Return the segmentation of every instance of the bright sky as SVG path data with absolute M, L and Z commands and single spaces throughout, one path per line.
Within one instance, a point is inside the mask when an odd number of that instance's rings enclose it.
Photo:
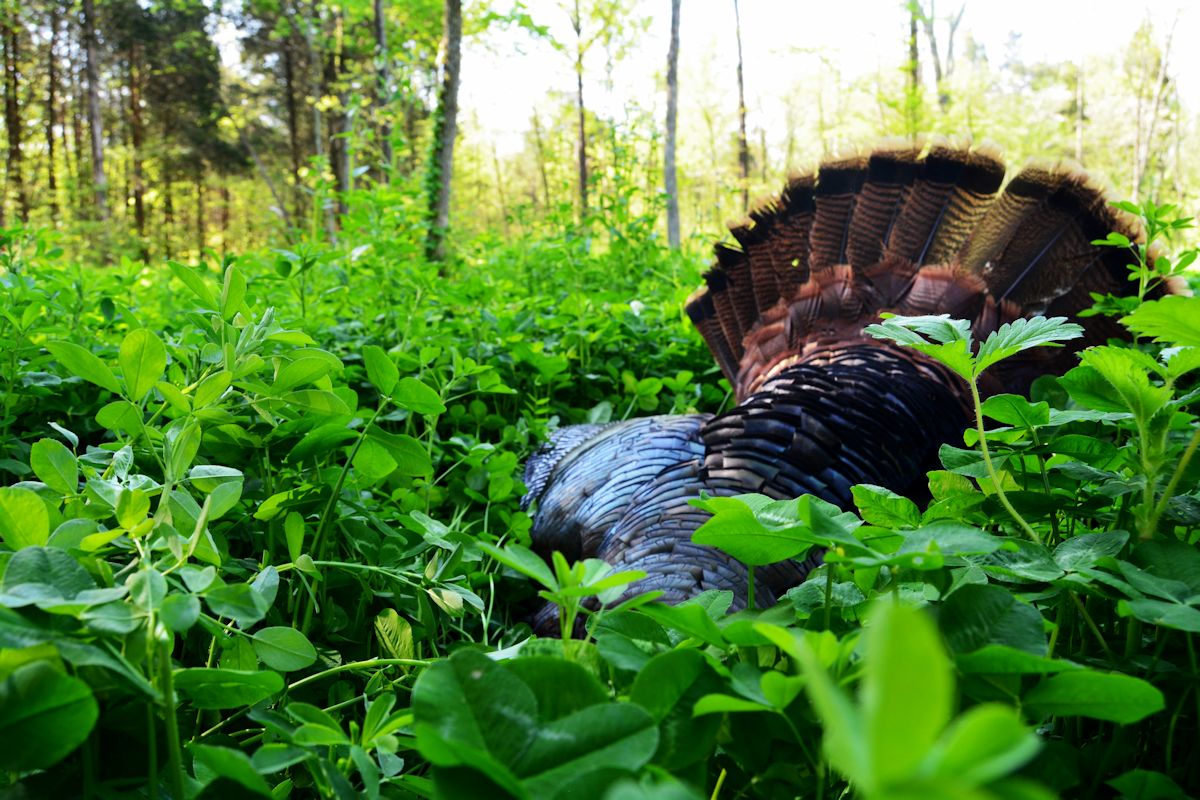
M 1177 17 L 1169 73 L 1176 79 L 1185 105 L 1194 111 L 1200 107 L 1200 6 L 1181 0 L 969 0 L 956 39 L 956 55 L 961 55 L 968 34 L 981 44 L 993 66 L 1003 61 L 1013 32 L 1020 33 L 1015 54 L 1025 63 L 1075 61 L 1108 53 L 1119 59 L 1133 33 L 1148 14 L 1160 46 Z M 819 51 L 847 80 L 902 63 L 909 21 L 900 0 L 742 0 L 740 5 L 748 111 L 770 116 L 775 100 L 812 70 L 815 61 L 804 52 Z M 501 156 L 519 150 L 534 107 L 544 103 L 550 90 L 573 94 L 575 80 L 570 58 L 520 31 L 506 31 L 464 43 L 460 108 L 487 138 L 495 141 Z M 585 70 L 585 101 L 603 114 L 618 116 L 631 98 L 645 108 L 663 109 L 665 102 L 659 97 L 668 46 L 671 0 L 637 0 L 635 16 L 651 18 L 649 29 L 614 72 L 611 93 L 603 86 L 603 57 L 598 51 Z M 688 83 L 703 77 L 726 84 L 729 102 L 736 103 L 734 17 L 732 0 L 684 0 L 681 19 L 680 104 L 689 104 Z M 530 15 L 563 43 L 574 43 L 566 11 L 569 0 L 524 0 Z M 958 11 L 960 0 L 940 0 L 935 13 L 940 18 Z M 926 42 L 922 36 L 923 69 L 930 72 Z M 704 101 L 722 100 L 706 91 Z

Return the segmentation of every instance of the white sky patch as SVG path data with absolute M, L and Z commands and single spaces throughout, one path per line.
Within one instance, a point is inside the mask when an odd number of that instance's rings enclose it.
M 846 82 L 883 69 L 898 68 L 905 60 L 909 18 L 898 0 L 845 0 L 839 3 L 817 3 L 798 0 L 741 0 L 741 15 L 748 111 L 764 115 L 767 126 L 776 126 L 784 105 L 781 99 L 824 59 Z M 1097 55 L 1121 59 L 1132 34 L 1149 15 L 1160 47 L 1177 17 L 1168 73 L 1177 81 L 1182 103 L 1192 112 L 1200 103 L 1200 10 L 1173 0 L 1154 0 L 1142 4 L 1118 0 L 970 0 L 955 38 L 956 57 L 962 57 L 968 35 L 983 47 L 992 66 L 998 66 L 1010 51 L 1013 32 L 1019 34 L 1011 52 L 1024 64 L 1078 62 Z M 543 107 L 551 91 L 573 96 L 575 85 L 572 57 L 514 28 L 464 42 L 460 108 L 504 156 L 521 150 L 534 107 Z M 650 26 L 613 70 L 611 89 L 606 86 L 603 48 L 596 44 L 585 65 L 585 103 L 599 114 L 620 119 L 629 102 L 661 113 L 671 0 L 638 0 L 634 16 L 651 19 Z M 698 102 L 736 103 L 734 17 L 732 0 L 685 0 L 680 20 L 680 106 Z M 570 51 L 575 41 L 564 3 L 553 0 L 526 0 L 528 13 Z M 689 98 L 689 84 L 703 80 L 719 84 Z M 944 0 L 936 6 L 939 18 L 958 10 L 958 3 Z M 932 73 L 926 40 L 921 36 L 921 56 L 927 79 Z M 941 24 L 939 45 L 945 56 L 945 24 Z

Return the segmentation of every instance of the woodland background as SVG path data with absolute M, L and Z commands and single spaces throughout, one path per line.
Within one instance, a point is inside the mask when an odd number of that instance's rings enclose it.
M 981 4 L 859 3 L 838 14 L 776 3 L 619 0 L 521 2 L 256 0 L 6 0 L 2 6 L 4 179 L 0 224 L 57 229 L 66 248 L 97 260 L 195 258 L 209 247 L 221 253 L 336 238 L 345 230 L 395 238 L 440 258 L 444 230 L 460 255 L 494 237 L 515 241 L 571 229 L 601 248 L 624 235 L 677 239 L 681 230 L 703 248 L 758 195 L 776 189 L 789 169 L 882 137 L 946 132 L 996 140 L 1016 163 L 1031 155 L 1073 158 L 1106 177 L 1123 197 L 1195 205 L 1197 123 L 1186 80 L 1191 17 L 1187 10 L 1116 8 L 1053 3 L 1045 26 L 1017 5 L 999 21 L 1012 27 L 1004 47 L 984 45 L 980 30 L 996 39 L 998 11 Z M 1047 27 L 1061 29 L 1063 60 L 1023 60 L 1022 36 L 1045 35 Z M 758 35 L 781 27 L 797 33 L 770 47 Z

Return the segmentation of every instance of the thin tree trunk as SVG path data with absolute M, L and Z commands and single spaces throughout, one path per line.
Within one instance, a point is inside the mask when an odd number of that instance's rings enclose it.
M 164 173 L 163 190 L 163 215 L 164 222 L 162 234 L 162 239 L 165 258 L 169 260 L 173 258 L 172 239 L 174 224 L 174 208 L 173 191 L 174 175 L 170 169 L 166 169 Z
M 19 219 L 24 223 L 28 221 L 29 211 L 29 200 L 26 193 L 22 171 L 22 122 L 19 103 L 20 80 L 19 67 L 19 36 L 16 5 L 9 5 L 4 13 L 5 110 L 5 123 L 7 131 L 8 147 L 6 166 L 6 181 L 15 195 Z
M 681 242 L 678 192 L 676 168 L 676 136 L 678 101 L 678 71 L 679 31 L 681 8 L 681 0 L 671 0 L 672 14 L 668 55 L 666 133 L 664 160 L 664 186 L 666 195 L 667 227 L 669 248 L 679 249 Z
M 204 179 L 204 169 L 202 164 L 195 169 L 194 182 L 196 194 L 196 222 L 195 231 L 196 235 L 197 257 L 202 258 L 207 239 L 206 224 L 206 187 Z
M 575 0 L 574 11 L 571 19 L 576 38 L 576 59 L 575 66 L 577 85 L 578 136 L 577 149 L 578 171 L 578 189 L 580 204 L 579 218 L 582 222 L 586 218 L 588 209 L 588 171 L 585 105 L 583 91 L 584 47 L 582 35 L 582 20 L 579 0 Z
M 220 228 L 221 246 L 221 253 L 223 257 L 226 253 L 228 248 L 228 233 L 230 217 L 230 211 L 231 199 L 228 187 L 222 183 L 219 190 L 221 201 Z
M 346 93 L 341 84 L 344 67 L 344 19 L 339 7 L 334 6 L 334 47 L 327 57 L 324 76 L 325 94 L 335 94 L 338 100 L 338 107 L 330 121 L 330 156 L 337 189 L 337 220 L 347 213 L 347 194 L 351 191 L 349 124 Z
M 546 165 L 545 150 L 539 117 L 535 108 L 533 115 L 532 121 L 535 140 L 537 162 L 544 194 L 544 207 L 549 208 L 551 202 L 550 189 Z
M 288 36 L 282 40 L 282 57 L 284 72 L 284 85 L 288 130 L 292 185 L 291 193 L 294 205 L 294 213 L 297 218 L 301 218 L 303 214 L 302 201 L 303 193 L 301 187 L 301 155 L 295 81 L 294 31 L 289 23 Z
M 739 120 L 738 155 L 740 174 L 743 212 L 749 209 L 749 181 L 750 161 L 746 127 L 746 107 L 744 91 L 743 68 L 743 56 L 740 26 L 740 14 L 738 0 L 734 0 L 735 22 L 735 31 L 737 46 L 737 65 L 736 74 L 738 90 L 738 112 Z
M 94 0 L 83 0 L 84 32 L 85 54 L 87 81 L 87 104 L 90 133 L 92 172 L 92 179 L 95 207 L 99 219 L 107 220 L 109 216 L 106 198 L 107 188 L 104 165 L 103 132 L 99 98 L 99 76 L 96 52 L 95 21 Z
M 445 0 L 444 32 L 439 60 L 442 72 L 434 121 L 433 138 L 434 143 L 431 187 L 434 195 L 429 198 L 430 227 L 426 241 L 426 257 L 433 261 L 443 262 L 445 258 L 445 236 L 449 221 L 453 154 L 457 128 L 458 93 L 460 83 L 462 20 L 461 0 Z
M 390 57 L 387 45 L 385 6 L 384 0 L 374 0 L 374 29 L 376 49 L 377 89 L 376 101 L 382 166 L 382 182 L 390 184 L 393 166 L 394 154 L 391 140 L 392 130 L 390 119 L 391 78 L 390 69 Z
M 508 215 L 508 207 L 507 198 L 503 176 L 496 148 L 493 142 L 491 150 L 492 159 L 496 185 L 496 195 L 500 203 L 501 217 L 502 227 L 504 231 L 505 238 L 507 239 L 509 234 Z
M 45 135 L 47 148 L 47 191 L 48 203 L 52 219 L 57 221 L 59 216 L 56 152 L 55 147 L 56 129 L 58 118 L 58 87 L 57 54 L 59 19 L 59 12 L 57 4 L 52 2 L 50 9 L 50 38 L 47 49 L 47 90 Z
M 1157 127 L 1159 114 L 1167 81 L 1167 70 L 1174 36 L 1178 21 L 1178 11 L 1166 39 L 1156 76 L 1147 129 L 1145 136 L 1140 138 L 1142 146 L 1140 152 L 1136 152 L 1133 193 L 1133 200 L 1138 200 L 1144 180 L 1148 170 Z M 1139 129 L 1141 115 L 1139 109 Z
M 305 4 L 305 39 L 310 77 L 310 91 L 312 99 L 312 131 L 315 157 L 320 160 L 326 156 L 325 135 L 321 107 L 317 101 L 324 95 L 322 84 L 320 65 L 315 41 L 317 16 L 316 11 L 317 0 L 312 0 L 310 4 Z M 326 232 L 332 240 L 336 235 L 336 226 L 332 206 L 327 206 L 323 209 L 313 209 L 313 214 L 322 213 Z
M 919 118 L 920 100 L 920 69 L 918 39 L 918 10 L 915 4 L 910 8 L 910 22 L 908 44 L 909 64 L 908 62 L 909 79 L 908 96 L 906 100 L 906 114 L 910 137 L 915 138 L 919 132 L 920 122 Z
M 132 164 L 132 188 L 135 230 L 139 238 L 143 240 L 142 250 L 145 255 L 145 246 L 144 242 L 146 221 L 144 196 L 145 190 L 143 155 L 145 134 L 141 106 L 141 45 L 135 44 L 130 47 L 129 58 L 129 124 Z

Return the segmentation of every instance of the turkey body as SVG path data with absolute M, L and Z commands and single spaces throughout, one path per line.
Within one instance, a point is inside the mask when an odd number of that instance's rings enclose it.
M 531 538 L 543 557 L 558 549 L 571 559 L 598 557 L 619 568 L 647 573 L 628 593 L 661 590 L 667 602 L 679 602 L 707 589 L 732 590 L 735 609 L 746 605 L 747 569 L 721 552 L 690 541 L 708 514 L 688 504 L 703 493 L 724 496 L 755 492 L 782 499 L 810 493 L 846 509 L 855 483 L 875 484 L 909 496 L 919 495 L 941 444 L 958 438 L 971 419 L 968 386 L 947 370 L 917 352 L 870 338 L 861 331 L 886 311 L 907 315 L 942 314 L 971 321 L 975 340 L 981 340 L 1005 322 L 1030 315 L 1073 316 L 1092 304 L 1091 293 L 1127 293 L 1125 258 L 1118 251 L 1090 244 L 1116 230 L 1138 242 L 1142 232 L 1132 220 L 1109 208 L 1104 191 L 1069 163 L 1027 166 L 1000 190 L 1007 169 L 995 151 L 988 147 L 884 145 L 869 155 L 827 162 L 816 174 L 794 177 L 780 196 L 763 204 L 732 231 L 738 247 L 717 245 L 716 263 L 686 307 L 735 394 L 736 406 L 720 416 L 692 415 L 638 419 L 608 425 L 563 427 L 526 465 L 527 506 L 537 503 Z M 1076 349 L 1121 334 L 1109 319 L 1090 316 L 1083 337 L 1070 348 L 1031 350 L 996 366 L 983 391 L 1025 391 L 1036 376 L 1069 368 Z M 805 562 L 786 562 L 756 571 L 757 600 L 765 606 L 802 579 L 821 557 L 815 553 Z

